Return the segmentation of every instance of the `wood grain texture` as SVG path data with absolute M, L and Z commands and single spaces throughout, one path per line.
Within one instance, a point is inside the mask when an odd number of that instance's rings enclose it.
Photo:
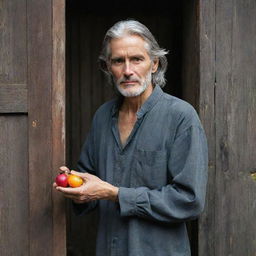
M 27 32 L 26 13 L 26 0 L 14 0 L 10 1 L 6 0 L 1 0 L 0 3 L 0 60 L 0 84 L 10 84 L 10 86 L 13 84 L 26 84 L 27 76 L 27 53 L 26 40 Z
M 209 169 L 209 180 L 206 210 L 201 219 L 199 229 L 199 255 L 206 255 L 221 256 L 232 255 L 236 256 L 245 255 L 254 256 L 256 251 L 256 241 L 255 237 L 256 227 L 254 220 L 255 210 L 255 194 L 256 190 L 255 181 L 251 178 L 250 173 L 255 170 L 255 145 L 256 139 L 255 130 L 256 124 L 254 116 L 256 112 L 256 77 L 255 73 L 256 59 L 256 5 L 255 1 L 215 1 L 209 2 L 201 1 L 201 24 L 200 46 L 201 50 L 200 65 L 201 73 L 200 90 L 200 113 L 207 131 L 208 137 L 210 164 Z
M 256 229 L 256 223 L 253 221 L 256 209 L 255 200 L 256 185 L 250 176 L 250 171 L 255 169 L 255 161 L 256 157 L 255 144 L 255 129 L 256 125 L 255 118 L 252 118 L 252 113 L 256 113 L 256 95 L 255 91 L 256 77 L 255 73 L 256 59 L 256 1 L 246 0 L 248 1 L 216 1 L 216 118 L 216 184 L 215 217 L 216 231 L 219 235 L 215 237 L 216 246 L 215 251 L 216 255 L 255 255 L 256 249 L 256 241 L 255 237 Z
M 2 0 L 0 3 L 0 75 L 0 113 L 23 113 L 27 112 L 27 61 L 27 56 L 26 37 L 27 33 L 26 14 L 26 1 L 24 0 L 19 1 L 17 0 L 12 1 Z
M 0 170 L 0 182 L 1 180 L 0 192 L 0 255 L 16 255 L 17 251 L 21 255 L 28 255 L 29 247 L 29 210 L 28 165 L 28 154 L 27 150 L 28 146 L 27 123 L 28 118 L 26 114 L 20 114 L 27 112 L 27 55 L 26 38 L 27 34 L 26 11 L 26 0 L 16 0 L 12 1 L 2 0 L 0 3 L 0 106 Z
M 56 192 L 52 194 L 52 184 L 56 167 L 64 164 L 65 158 L 65 27 L 65 0 L 46 1 L 27 0 L 16 0 L 10 1 L 2 0 L 0 4 L 0 128 L 0 140 L 2 145 L 0 149 L 1 185 L 0 191 L 1 211 L 0 233 L 1 237 L 0 248 L 0 255 L 65 255 L 66 251 L 65 206 L 64 200 L 58 196 Z M 28 113 L 22 116 L 21 113 Z
M 52 180 L 54 180 L 58 172 L 60 166 L 66 165 L 66 129 L 65 131 L 66 123 L 65 115 L 66 107 L 66 103 L 65 98 L 66 94 L 65 71 L 65 51 L 66 53 L 65 44 L 65 0 L 56 0 L 52 2 L 53 13 L 52 30 L 53 45 L 52 62 L 52 96 L 51 100 L 52 104 L 52 173 Z M 52 192 L 53 213 L 53 250 L 52 255 L 57 256 L 62 256 L 66 255 L 66 206 L 64 197 L 55 191 Z
M 216 227 L 215 218 L 215 197 L 217 188 L 215 183 L 216 169 L 216 147 L 215 142 L 216 138 L 215 129 L 215 78 L 216 71 L 215 62 L 215 46 L 216 42 L 215 35 L 215 21 L 216 17 L 215 10 L 215 0 L 208 1 L 200 1 L 199 8 L 199 30 L 200 50 L 199 63 L 200 73 L 199 106 L 199 115 L 206 133 L 208 144 L 208 154 L 209 158 L 208 167 L 208 181 L 206 201 L 204 212 L 199 218 L 198 235 L 198 255 L 202 256 L 207 255 L 211 256 L 215 255 L 215 248 L 217 245 L 215 242 L 215 237 L 219 235 L 215 231 Z
M 0 113 L 26 113 L 27 111 L 27 89 L 25 84 L 18 84 L 12 85 L 14 84 L 1 85 L 0 83 Z
M 29 186 L 30 202 L 29 206 L 30 226 L 30 248 L 29 255 L 52 255 L 53 249 L 53 221 L 52 216 L 53 212 L 52 205 L 52 115 L 51 103 L 52 95 L 52 25 L 52 0 L 27 0 L 28 20 L 28 110 L 29 114 L 28 118 L 29 152 Z
M 0 115 L 0 140 L 1 144 L 0 149 L 0 181 L 1 179 L 0 193 L 0 255 L 10 256 L 13 255 L 17 255 L 17 251 L 21 255 L 27 255 L 29 244 L 29 216 L 28 205 L 29 207 L 28 175 L 27 171 L 28 167 L 28 154 L 26 150 L 27 146 L 27 115 Z

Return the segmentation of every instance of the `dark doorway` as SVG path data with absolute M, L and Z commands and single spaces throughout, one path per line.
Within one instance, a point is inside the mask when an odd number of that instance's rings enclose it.
M 197 62 L 195 53 L 188 58 L 188 52 L 193 51 L 193 47 L 197 47 L 194 35 L 184 36 L 184 33 L 195 30 L 195 23 L 191 22 L 196 15 L 194 12 L 195 6 L 194 1 L 186 1 L 186 5 L 181 1 L 174 1 L 168 9 L 163 1 L 129 1 L 127 4 L 119 1 L 111 1 L 100 3 L 95 1 L 67 0 L 66 5 L 66 17 L 67 61 L 66 65 L 67 83 L 67 140 L 68 164 L 71 168 L 76 169 L 76 165 L 83 142 L 89 129 L 93 115 L 98 107 L 104 102 L 113 96 L 112 88 L 106 84 L 103 74 L 99 70 L 97 61 L 100 51 L 103 38 L 107 30 L 116 22 L 123 19 L 132 18 L 141 22 L 147 26 L 155 36 L 161 47 L 169 51 L 168 58 L 168 70 L 166 74 L 167 84 L 163 90 L 177 97 L 184 98 L 186 85 L 187 81 L 191 82 L 191 88 L 196 88 L 195 79 L 190 80 L 186 73 L 193 74 L 198 70 L 192 65 Z M 95 255 L 95 244 L 97 221 L 97 213 L 93 213 L 84 217 L 75 217 L 68 205 L 67 235 L 68 255 Z

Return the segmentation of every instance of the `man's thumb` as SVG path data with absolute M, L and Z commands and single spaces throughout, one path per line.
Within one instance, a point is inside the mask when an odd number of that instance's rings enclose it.
M 71 170 L 71 174 L 78 176 L 84 179 L 85 179 L 86 174 L 82 172 L 78 172 L 73 170 Z

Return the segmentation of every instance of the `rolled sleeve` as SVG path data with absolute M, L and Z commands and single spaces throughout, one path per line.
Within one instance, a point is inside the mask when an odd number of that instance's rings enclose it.
M 118 195 L 120 207 L 120 212 L 121 216 L 131 216 L 135 214 L 136 204 L 136 189 L 134 188 L 127 188 L 121 187 L 120 186 Z

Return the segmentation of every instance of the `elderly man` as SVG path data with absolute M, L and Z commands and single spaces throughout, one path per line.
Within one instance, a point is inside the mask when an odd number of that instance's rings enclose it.
M 99 206 L 99 229 L 97 241 L 97 255 L 138 256 L 190 256 L 190 249 L 185 222 L 196 218 L 202 212 L 204 205 L 207 177 L 207 145 L 204 131 L 197 114 L 193 107 L 184 101 L 163 92 L 161 88 L 165 85 L 164 74 L 167 66 L 166 51 L 160 48 L 150 31 L 142 24 L 134 20 L 119 21 L 108 30 L 104 39 L 102 52 L 100 56 L 101 67 L 115 87 L 119 94 L 117 98 L 102 105 L 95 114 L 90 132 L 83 146 L 78 166 L 78 172 L 72 172 L 83 178 L 85 182 L 80 188 L 64 188 L 54 185 L 57 190 L 73 200 L 75 211 L 79 214 L 83 214 Z M 68 167 L 62 167 L 64 171 Z

